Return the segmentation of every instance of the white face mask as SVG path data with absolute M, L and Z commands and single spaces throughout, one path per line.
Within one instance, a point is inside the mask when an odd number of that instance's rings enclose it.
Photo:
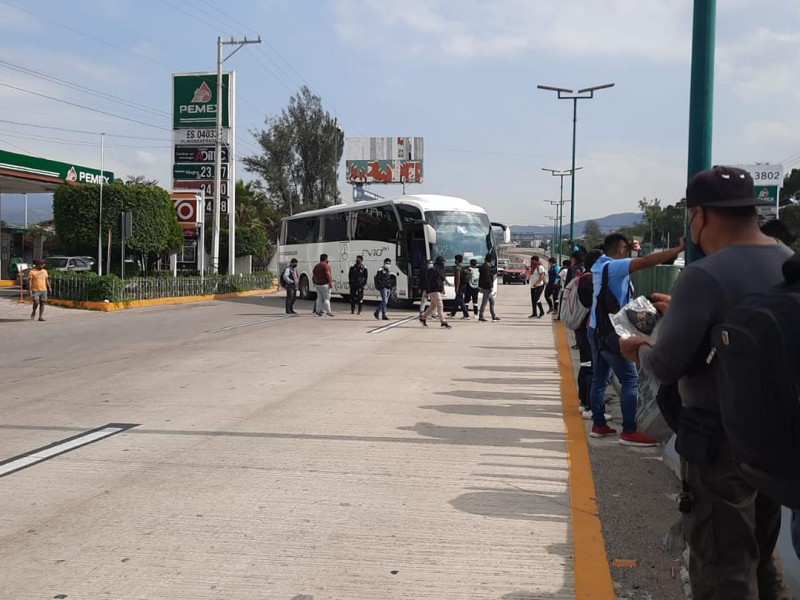
M 391 265 L 389 264 L 384 264 L 384 267 L 383 265 L 384 270 L 388 271 L 389 270 Z

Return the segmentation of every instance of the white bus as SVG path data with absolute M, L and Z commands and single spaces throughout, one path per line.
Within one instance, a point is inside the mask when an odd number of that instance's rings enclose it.
M 491 255 L 496 265 L 496 249 L 492 226 L 503 229 L 503 238 L 507 244 L 511 235 L 507 226 L 491 222 L 484 209 L 461 198 L 436 195 L 407 195 L 389 199 L 365 200 L 297 214 L 282 219 L 277 257 L 281 272 L 293 257 L 298 260 L 299 296 L 304 299 L 314 298 L 312 271 L 322 253 L 328 255 L 334 278 L 333 293 L 347 297 L 349 293 L 348 272 L 357 255 L 362 255 L 369 274 L 364 298 L 380 299 L 372 278 L 388 256 L 392 261 L 391 273 L 394 285 L 390 300 L 392 306 L 408 305 L 421 297 L 427 259 L 441 255 L 445 257 L 449 286 L 445 287 L 444 299 L 452 300 L 455 295 L 452 287 L 454 256 L 462 253 L 466 265 L 472 257 L 482 264 L 486 255 Z

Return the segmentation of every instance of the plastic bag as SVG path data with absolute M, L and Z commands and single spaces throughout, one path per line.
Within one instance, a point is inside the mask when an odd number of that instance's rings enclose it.
M 656 343 L 658 328 L 661 316 L 649 299 L 644 296 L 639 296 L 624 306 L 616 313 L 609 316 L 616 333 L 621 337 L 639 336 L 652 345 Z

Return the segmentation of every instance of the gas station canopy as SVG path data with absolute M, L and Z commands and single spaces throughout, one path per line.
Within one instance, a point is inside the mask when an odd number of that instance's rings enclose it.
M 114 182 L 114 173 L 107 171 L 103 171 L 102 176 L 100 170 L 69 163 L 64 163 L 42 158 L 9 152 L 0 150 L 0 194 L 43 193 L 51 192 L 62 184 L 97 184 L 101 183 L 108 184 Z

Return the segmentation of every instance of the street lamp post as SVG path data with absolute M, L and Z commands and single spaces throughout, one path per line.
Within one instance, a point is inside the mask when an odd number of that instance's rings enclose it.
M 558 210 L 555 217 L 550 216 L 548 217 L 553 223 L 553 231 L 551 241 L 550 251 L 550 255 L 553 256 L 553 252 L 557 242 L 557 237 L 558 223 L 559 221 Z
M 558 264 L 561 263 L 562 240 L 561 242 L 563 226 L 563 206 L 565 203 L 564 199 L 558 201 L 544 200 L 543 201 L 556 207 L 556 211 L 555 224 L 557 228 L 557 237 L 553 238 L 558 240 L 557 254 L 558 258 Z M 552 256 L 552 249 L 551 254 Z
M 557 170 L 546 168 L 542 168 L 543 171 L 550 172 L 552 176 L 558 176 L 560 179 L 560 201 L 563 207 L 564 200 L 563 197 L 563 183 L 564 177 L 568 175 L 572 175 L 574 171 L 582 169 L 582 167 L 577 167 L 576 169 L 573 165 L 573 169 L 567 170 Z M 573 228 L 571 224 L 570 233 L 570 240 L 574 241 L 573 233 L 572 230 Z M 559 239 L 561 236 L 561 231 L 559 231 Z M 561 246 L 559 246 L 559 257 L 560 253 Z M 568 201 L 571 202 L 572 198 Z M 572 179 L 574 180 L 574 176 Z
M 577 101 L 583 99 L 593 99 L 595 91 L 613 87 L 615 83 L 610 83 L 581 89 L 576 92 L 571 89 L 541 85 L 537 85 L 538 89 L 557 92 L 559 99 L 573 100 L 573 121 L 572 144 L 571 192 L 570 197 L 571 202 L 570 217 L 570 239 L 574 240 L 574 219 L 575 197 L 575 184 L 576 138 L 577 110 Z

